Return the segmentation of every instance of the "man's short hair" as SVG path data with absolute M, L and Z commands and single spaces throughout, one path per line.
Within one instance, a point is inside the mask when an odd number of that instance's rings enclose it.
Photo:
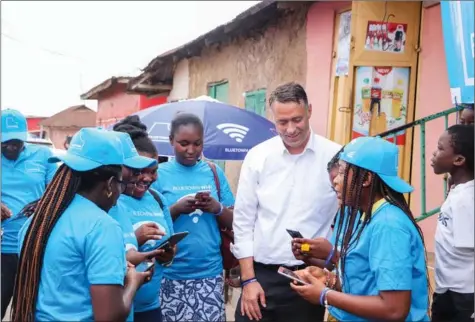
M 303 87 L 299 84 L 295 82 L 290 82 L 285 84 L 278 86 L 271 94 L 269 98 L 269 107 L 276 101 L 280 103 L 285 103 L 294 102 L 299 104 L 303 104 L 308 109 L 308 100 L 307 95 Z

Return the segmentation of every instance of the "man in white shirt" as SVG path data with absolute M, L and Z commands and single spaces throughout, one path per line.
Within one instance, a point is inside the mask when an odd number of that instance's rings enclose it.
M 331 224 L 338 208 L 337 199 L 328 177 L 327 164 L 340 149 L 339 145 L 312 132 L 309 122 L 312 111 L 304 89 L 298 84 L 292 82 L 280 86 L 274 90 L 269 99 L 269 103 L 279 135 L 257 146 L 249 151 L 242 165 L 234 212 L 234 238 L 233 253 L 239 259 L 241 270 L 242 296 L 238 303 L 235 315 L 236 322 L 253 320 L 272 321 L 291 321 L 306 322 L 323 321 L 325 308 L 313 305 L 299 297 L 290 287 L 290 280 L 277 273 L 279 266 L 284 266 L 292 270 L 304 268 L 304 263 L 295 259 L 291 249 L 291 237 L 285 229 L 300 231 L 304 238 L 329 237 L 331 232 Z

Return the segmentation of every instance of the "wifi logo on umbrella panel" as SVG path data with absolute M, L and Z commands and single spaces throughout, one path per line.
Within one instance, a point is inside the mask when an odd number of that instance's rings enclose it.
M 216 126 L 218 129 L 222 131 L 230 137 L 236 140 L 236 142 L 241 143 L 247 134 L 249 130 L 250 129 L 244 126 L 232 123 L 223 123 Z

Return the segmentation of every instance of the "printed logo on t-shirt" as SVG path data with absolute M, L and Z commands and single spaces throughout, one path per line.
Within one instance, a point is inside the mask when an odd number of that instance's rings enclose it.
M 438 217 L 438 221 L 445 227 L 447 227 L 448 223 L 448 221 L 450 218 L 442 212 L 441 212 Z
M 44 165 L 38 162 L 39 161 L 30 160 L 24 162 L 24 167 L 26 172 L 31 173 L 44 172 Z

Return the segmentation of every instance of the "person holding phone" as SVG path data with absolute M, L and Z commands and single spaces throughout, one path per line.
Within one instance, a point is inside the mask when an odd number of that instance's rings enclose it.
M 292 288 L 301 296 L 311 303 L 329 306 L 329 321 L 363 321 L 372 320 L 395 321 L 428 321 L 429 297 L 428 275 L 423 236 L 420 228 L 415 221 L 403 194 L 412 192 L 413 188 L 398 176 L 398 147 L 382 138 L 370 137 L 360 137 L 347 144 L 340 157 L 338 176 L 334 179 L 338 197 L 341 201 L 340 213 L 346 212 L 337 222 L 333 238 L 333 245 L 321 239 L 299 241 L 311 245 L 308 254 L 317 257 L 326 256 L 326 261 L 336 263 L 335 273 L 330 274 L 316 267 L 312 269 L 322 273 L 323 279 L 314 278 L 306 269 L 295 273 L 308 284 L 303 286 L 292 284 Z
M 163 314 L 175 321 L 225 321 L 224 283 L 222 257 L 220 249 L 221 243 L 221 237 L 218 225 L 219 220 L 226 227 L 232 228 L 233 211 L 228 208 L 234 205 L 234 198 L 226 178 L 222 170 L 216 165 L 217 179 L 220 184 L 221 200 L 219 199 L 214 174 L 209 164 L 201 159 L 204 141 L 204 129 L 201 120 L 195 115 L 187 113 L 178 113 L 171 123 L 170 140 L 175 152 L 176 159 L 160 165 L 159 174 L 159 179 L 156 183 L 157 190 L 163 194 L 170 205 L 170 210 L 174 223 L 175 232 L 189 231 L 189 235 L 180 243 L 173 265 L 165 270 L 161 294 Z
M 336 143 L 313 133 L 310 127 L 310 119 L 312 112 L 305 90 L 301 85 L 291 82 L 278 87 L 270 94 L 269 103 L 279 135 L 251 149 L 246 156 L 241 169 L 234 213 L 234 242 L 233 252 L 240 262 L 242 287 L 242 294 L 235 313 L 235 321 L 240 322 L 259 320 L 268 321 L 295 321 L 304 322 L 323 321 L 326 307 L 308 303 L 291 290 L 288 279 L 278 273 L 278 268 L 282 266 L 293 271 L 306 266 L 304 262 L 295 258 L 290 247 L 292 238 L 285 229 L 299 231 L 305 238 L 329 237 L 331 233 L 331 225 L 338 207 L 337 199 L 327 173 L 327 164 L 341 147 Z
M 28 134 L 27 121 L 24 115 L 14 109 L 6 109 L 1 111 L 1 177 L 1 221 L 2 227 L 1 256 L 1 318 L 3 319 L 12 296 L 18 261 L 18 234 L 27 218 L 19 212 L 29 203 L 40 198 L 56 172 L 57 166 L 46 161 L 52 156 L 51 150 L 44 146 L 26 143 Z
M 155 264 L 152 269 L 153 277 L 151 281 L 145 285 L 138 291 L 134 300 L 133 314 L 129 315 L 128 319 L 137 322 L 162 322 L 162 315 L 159 295 L 164 267 L 171 265 L 177 246 L 168 247 L 163 249 L 156 249 L 159 245 L 167 241 L 174 232 L 173 224 L 169 210 L 163 202 L 164 198 L 157 192 L 150 189 L 151 185 L 157 180 L 158 158 L 157 149 L 148 136 L 147 129 L 137 116 L 129 116 L 115 125 L 113 129 L 121 138 L 124 149 L 124 155 L 137 159 L 142 158 L 149 161 L 134 167 L 124 164 L 122 171 L 124 180 L 127 184 L 125 191 L 120 197 L 116 206 L 108 213 L 120 223 L 124 233 L 127 260 L 136 266 L 148 260 L 155 259 Z
M 122 232 L 117 222 L 107 214 L 126 187 L 122 179 L 121 167 L 125 162 L 134 167 L 136 160 L 125 161 L 120 141 L 113 132 L 91 128 L 83 128 L 72 137 L 71 145 L 66 154 L 50 158 L 48 162 L 63 162 L 36 207 L 34 215 L 29 217 L 19 234 L 19 246 L 21 250 L 12 307 L 12 321 L 17 322 L 50 321 L 124 321 L 129 313 L 135 293 L 151 276 L 150 272 L 136 273 L 134 266 L 126 263 L 124 248 L 119 246 L 124 244 Z

